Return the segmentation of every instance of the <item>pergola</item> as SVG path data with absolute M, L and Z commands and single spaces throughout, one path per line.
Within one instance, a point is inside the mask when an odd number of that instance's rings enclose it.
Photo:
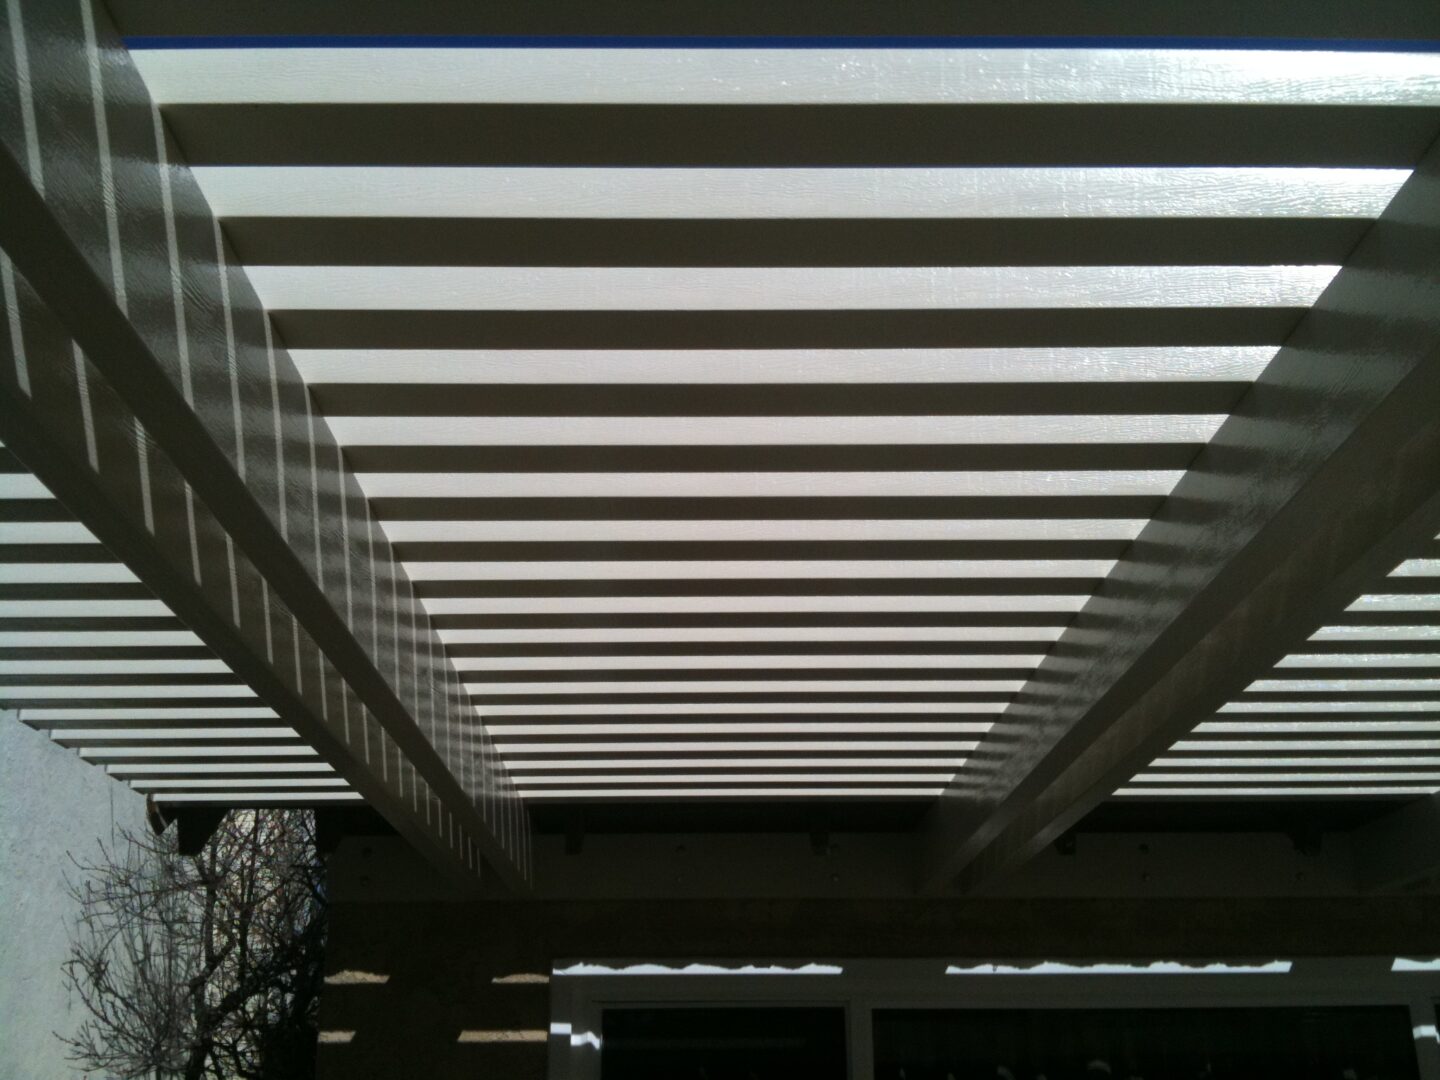
M 1427 880 L 1440 865 L 1440 9 L 1431 3 L 1010 6 L 544 5 L 227 4 L 11 0 L 0 12 L 0 256 L 6 332 L 0 335 L 0 646 L 4 707 L 147 795 L 165 812 L 253 805 L 369 806 L 462 891 L 551 896 L 562 849 L 534 837 L 566 832 L 573 853 L 596 822 L 640 836 L 668 828 L 883 832 L 899 847 L 887 888 L 903 896 L 987 891 L 1095 813 L 1143 823 L 1340 820 L 1372 830 L 1364 888 Z

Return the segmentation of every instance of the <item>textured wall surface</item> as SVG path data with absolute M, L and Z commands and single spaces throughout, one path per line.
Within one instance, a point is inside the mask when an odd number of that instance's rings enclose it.
M 74 910 L 66 895 L 67 851 L 83 857 L 94 853 L 97 841 L 118 834 L 121 828 L 145 828 L 144 802 L 140 796 L 8 715 L 0 715 L 0 913 L 0 1076 L 10 1080 L 44 1080 L 75 1075 L 54 1032 L 72 1030 L 81 1017 L 61 981 L 60 966 L 68 950 L 68 933 Z

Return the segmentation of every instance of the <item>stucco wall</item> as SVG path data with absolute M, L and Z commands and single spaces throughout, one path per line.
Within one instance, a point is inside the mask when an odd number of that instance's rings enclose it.
M 60 965 L 66 955 L 73 908 L 66 894 L 67 851 L 87 856 L 95 852 L 98 838 L 108 839 L 123 827 L 138 828 L 145 826 L 144 799 L 100 770 L 16 721 L 11 714 L 0 714 L 0 1076 L 10 1080 L 47 1080 L 80 1075 L 65 1059 L 63 1046 L 53 1032 L 71 1030 L 81 1017 L 61 982 Z

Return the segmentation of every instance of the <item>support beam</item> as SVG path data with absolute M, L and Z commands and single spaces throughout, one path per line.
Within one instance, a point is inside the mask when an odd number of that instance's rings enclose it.
M 1250 0 L 1215 0 L 1204 5 L 1158 4 L 1144 0 L 1113 0 L 1105 4 L 1077 4 L 1063 0 L 1033 0 L 1023 5 L 999 0 L 973 0 L 962 7 L 946 0 L 917 0 L 901 5 L 880 5 L 867 0 L 798 0 L 780 5 L 767 0 L 734 0 L 721 4 L 700 0 L 667 0 L 663 3 L 597 4 L 587 0 L 553 0 L 544 4 L 475 4 L 465 0 L 430 0 L 423 4 L 397 4 L 387 0 L 319 0 L 281 5 L 255 0 L 233 0 L 223 5 L 184 4 L 166 0 L 109 0 L 118 23 L 126 35 L 240 35 L 333 34 L 342 25 L 348 35 L 591 35 L 603 37 L 794 37 L 806 42 L 820 36 L 881 38 L 982 36 L 989 37 L 1191 37 L 1211 40 L 1229 38 L 1432 40 L 1440 37 L 1440 11 L 1427 0 L 1276 0 L 1258 6 Z
M 343 896 L 335 901 L 334 965 L 398 976 L 403 971 L 439 991 L 454 992 L 463 1009 L 468 975 L 446 978 L 445 969 L 473 963 L 476 956 L 502 954 L 513 971 L 548 972 L 553 961 L 585 959 L 684 963 L 691 960 L 798 963 L 846 959 L 1035 960 L 1303 960 L 1307 957 L 1433 955 L 1440 946 L 1440 904 L 1434 896 L 1352 898 L 1248 899 L 979 898 L 885 901 L 808 899 L 788 900 L 555 901 L 455 903 L 356 903 Z
M 0 350 L 0 436 L 88 526 L 407 837 L 459 880 L 474 882 L 484 861 L 511 887 L 524 888 L 530 870 L 528 817 L 424 609 L 303 384 L 186 168 L 101 5 L 14 1 L 0 14 L 0 246 L 7 328 Z
M 1440 146 L 1436 144 L 1240 404 L 981 745 L 975 761 L 990 764 L 958 776 L 925 821 L 918 877 L 921 890 L 939 892 L 959 877 L 962 889 L 979 889 L 1040 851 L 1171 743 L 1232 697 L 1287 650 L 1440 529 L 1440 180 Z
M 1365 892 L 1377 892 L 1404 888 L 1431 879 L 1440 879 L 1440 796 L 1431 796 L 1413 802 L 1354 831 L 1350 836 L 1357 883 Z

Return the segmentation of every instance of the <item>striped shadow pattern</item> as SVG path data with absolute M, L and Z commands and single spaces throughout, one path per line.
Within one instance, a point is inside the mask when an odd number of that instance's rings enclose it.
M 1118 796 L 1151 798 L 1409 796 L 1440 792 L 1440 540 L 1438 536 L 1398 565 L 1375 589 L 1356 598 L 1338 619 L 1322 627 L 1240 694 L 1117 791 Z
M 158 593 L 405 835 L 472 888 L 485 862 L 509 885 L 524 889 L 530 870 L 528 815 L 409 582 L 208 207 L 101 5 L 17 3 L 3 8 L 5 49 L 0 51 L 0 170 L 7 210 L 3 235 L 7 336 L 3 379 L 6 444 L 133 567 L 141 559 Z M 282 654 L 273 632 L 278 619 L 294 652 Z M 181 592 L 196 603 L 182 613 Z
M 159 727 L 159 706 L 107 695 L 58 702 L 75 689 L 56 681 L 27 654 L 19 659 L 45 688 L 11 698 L 23 721 L 44 729 L 66 720 L 64 738 L 112 732 L 91 753 L 133 743 L 120 760 L 184 765 L 188 777 L 196 765 L 235 755 L 236 763 L 261 763 L 272 777 L 283 761 L 324 759 L 370 805 L 393 816 L 399 830 L 460 884 L 473 886 L 482 871 L 483 850 L 462 812 L 458 815 L 334 665 L 317 641 L 140 423 L 5 257 L 0 254 L 0 279 L 5 287 L 6 332 L 0 336 L 0 421 L 8 441 L 7 520 L 13 535 L 15 630 L 148 631 L 187 628 L 223 657 L 236 678 L 225 691 L 232 703 L 169 700 Z M 51 580 L 74 572 L 32 561 L 52 541 L 33 527 L 66 525 L 76 539 L 71 513 L 83 505 L 92 535 L 120 557 L 95 575 L 133 580 L 74 584 Z M 481 803 L 494 820 L 519 824 L 501 801 Z M 234 796 L 196 800 L 176 791 L 160 801 L 239 804 Z M 92 676 L 102 667 L 97 657 L 81 663 Z M 128 599 L 95 597 L 106 589 L 130 594 Z M 25 472 L 14 459 L 22 457 L 46 482 Z M 124 692 L 121 679 L 94 679 Z M 71 647 L 77 639 L 64 635 L 57 645 Z M 91 594 L 82 598 L 54 595 L 65 591 Z M 65 510 L 52 491 L 66 492 Z M 519 829 L 506 833 L 519 844 Z
M 1440 61 L 1435 55 L 1065 48 L 463 47 L 261 43 L 173 49 L 148 40 L 135 58 L 213 206 L 527 799 L 931 799 L 1005 740 L 985 737 L 1398 189 L 1440 126 Z
M 305 741 L 84 526 L 6 449 L 0 449 L 0 707 L 162 805 L 323 805 L 358 802 L 362 797 Z

